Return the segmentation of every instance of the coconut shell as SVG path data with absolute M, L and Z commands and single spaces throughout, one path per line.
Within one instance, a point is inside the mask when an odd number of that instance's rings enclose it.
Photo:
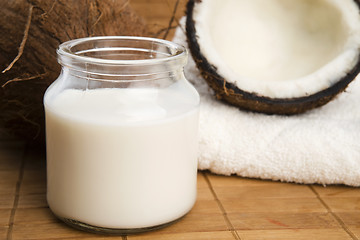
M 59 75 L 61 67 L 57 62 L 56 49 L 60 43 L 73 39 L 91 36 L 112 35 L 147 35 L 145 24 L 134 12 L 129 5 L 129 0 L 57 0 L 53 1 L 43 0 L 12 0 L 12 1 L 0 1 L 0 125 L 23 139 L 44 142 L 44 112 L 42 99 L 46 89 Z
M 196 2 L 201 2 L 201 0 L 189 0 L 187 6 L 186 35 L 191 54 L 196 63 L 197 68 L 200 70 L 201 74 L 209 86 L 213 89 L 216 94 L 216 98 L 244 110 L 269 114 L 292 115 L 302 113 L 308 110 L 316 108 L 324 105 L 336 97 L 336 95 L 344 91 L 349 84 L 356 78 L 360 71 L 360 55 L 358 62 L 346 76 L 338 80 L 336 84 L 326 89 L 311 95 L 297 98 L 271 98 L 263 96 L 260 96 L 255 93 L 248 92 L 240 89 L 233 84 L 226 81 L 222 76 L 217 73 L 217 69 L 205 58 L 198 43 L 194 19 L 193 18 L 193 10 Z M 360 6 L 360 2 L 356 0 L 357 6 Z

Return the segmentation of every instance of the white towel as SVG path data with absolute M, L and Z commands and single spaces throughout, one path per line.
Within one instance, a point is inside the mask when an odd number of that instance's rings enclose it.
M 324 106 L 300 115 L 286 116 L 269 115 L 245 112 L 216 100 L 212 92 L 208 87 L 196 68 L 195 64 L 190 55 L 189 62 L 185 68 L 185 74 L 187 78 L 197 89 L 201 96 L 199 132 L 199 161 L 198 166 L 200 170 L 209 170 L 213 173 L 227 175 L 235 174 L 244 177 L 310 184 L 314 183 L 323 184 L 343 184 L 353 186 L 360 186 L 360 79 L 355 80 L 349 86 L 345 92 L 340 94 L 337 98 Z M 178 27 L 173 41 L 186 46 L 186 38 L 184 32 Z

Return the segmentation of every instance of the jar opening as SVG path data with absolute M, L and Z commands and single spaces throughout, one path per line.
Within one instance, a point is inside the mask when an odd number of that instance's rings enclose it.
M 187 53 L 184 47 L 169 41 L 159 39 L 143 37 L 117 36 L 104 36 L 102 37 L 91 37 L 72 40 L 61 44 L 57 50 L 59 63 L 66 66 L 71 66 L 73 62 L 84 62 L 92 64 L 111 65 L 149 65 L 160 64 L 168 62 L 176 62 L 183 65 L 186 63 L 186 59 Z

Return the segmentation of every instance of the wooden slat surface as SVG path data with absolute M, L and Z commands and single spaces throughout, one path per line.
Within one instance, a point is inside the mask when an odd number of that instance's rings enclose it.
M 131 6 L 137 11 L 138 15 L 142 16 L 147 24 L 150 32 L 155 37 L 164 38 L 166 31 L 173 16 L 175 17 L 171 24 L 171 28 L 168 35 L 166 35 L 166 39 L 171 40 L 173 36 L 175 31 L 175 27 L 177 26 L 180 19 L 185 13 L 186 4 L 187 0 L 134 0 L 130 0 Z
M 234 176 L 229 177 L 214 175 L 208 172 L 198 172 L 198 194 L 197 201 L 192 211 L 180 221 L 164 229 L 141 234 L 125 236 L 104 236 L 87 233 L 70 228 L 55 218 L 47 206 L 46 197 L 46 170 L 45 157 L 41 150 L 31 147 L 20 141 L 4 135 L 0 128 L 0 239 L 75 239 L 79 240 L 94 239 L 163 240 L 167 239 L 178 240 L 190 239 L 195 240 L 252 240 L 313 239 L 324 240 L 347 239 L 351 240 L 360 239 L 360 189 L 342 186 L 334 186 L 304 185 L 247 179 Z M 131 4 L 148 22 L 152 32 L 164 33 L 163 29 L 168 26 L 176 0 L 132 0 Z M 181 0 L 175 17 L 179 19 L 184 13 L 185 0 Z M 170 39 L 175 31 L 172 29 L 166 39 Z
M 147 239 L 272 239 L 360 239 L 360 189 L 342 186 L 333 186 L 305 185 L 275 182 L 251 179 L 246 179 L 234 176 L 229 177 L 214 175 L 208 172 L 198 172 L 198 194 L 197 201 L 191 212 L 178 222 L 161 230 L 136 235 L 122 236 L 104 236 L 87 233 L 70 228 L 55 218 L 49 209 L 46 202 L 46 174 L 45 157 L 42 152 L 19 142 L 9 141 L 5 139 L 0 141 L 0 190 L 0 239 Z

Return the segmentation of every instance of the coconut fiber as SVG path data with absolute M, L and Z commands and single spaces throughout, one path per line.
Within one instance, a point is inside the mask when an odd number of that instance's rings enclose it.
M 57 46 L 66 41 L 78 38 L 93 36 L 114 35 L 143 35 L 147 33 L 144 23 L 131 7 L 129 0 L 59 0 L 55 1 L 43 0 L 12 0 L 10 1 L 0 1 L 0 126 L 5 128 L 14 135 L 27 140 L 38 142 L 43 144 L 45 136 L 43 98 L 46 88 L 56 79 L 60 72 L 60 66 L 57 62 L 56 51 Z
M 194 84 L 201 96 L 199 140 L 199 169 L 210 171 L 217 174 L 229 175 L 234 174 L 238 176 L 309 184 L 316 183 L 325 185 L 330 184 L 343 184 L 351 186 L 360 186 L 360 105 L 360 81 L 359 77 L 349 85 L 345 92 L 327 105 L 300 115 L 290 116 L 267 115 L 242 111 L 217 100 L 201 76 L 190 56 L 189 62 L 185 68 L 185 73 L 188 80 Z M 186 45 L 186 38 L 184 32 L 179 27 L 175 36 L 174 41 L 181 44 Z

